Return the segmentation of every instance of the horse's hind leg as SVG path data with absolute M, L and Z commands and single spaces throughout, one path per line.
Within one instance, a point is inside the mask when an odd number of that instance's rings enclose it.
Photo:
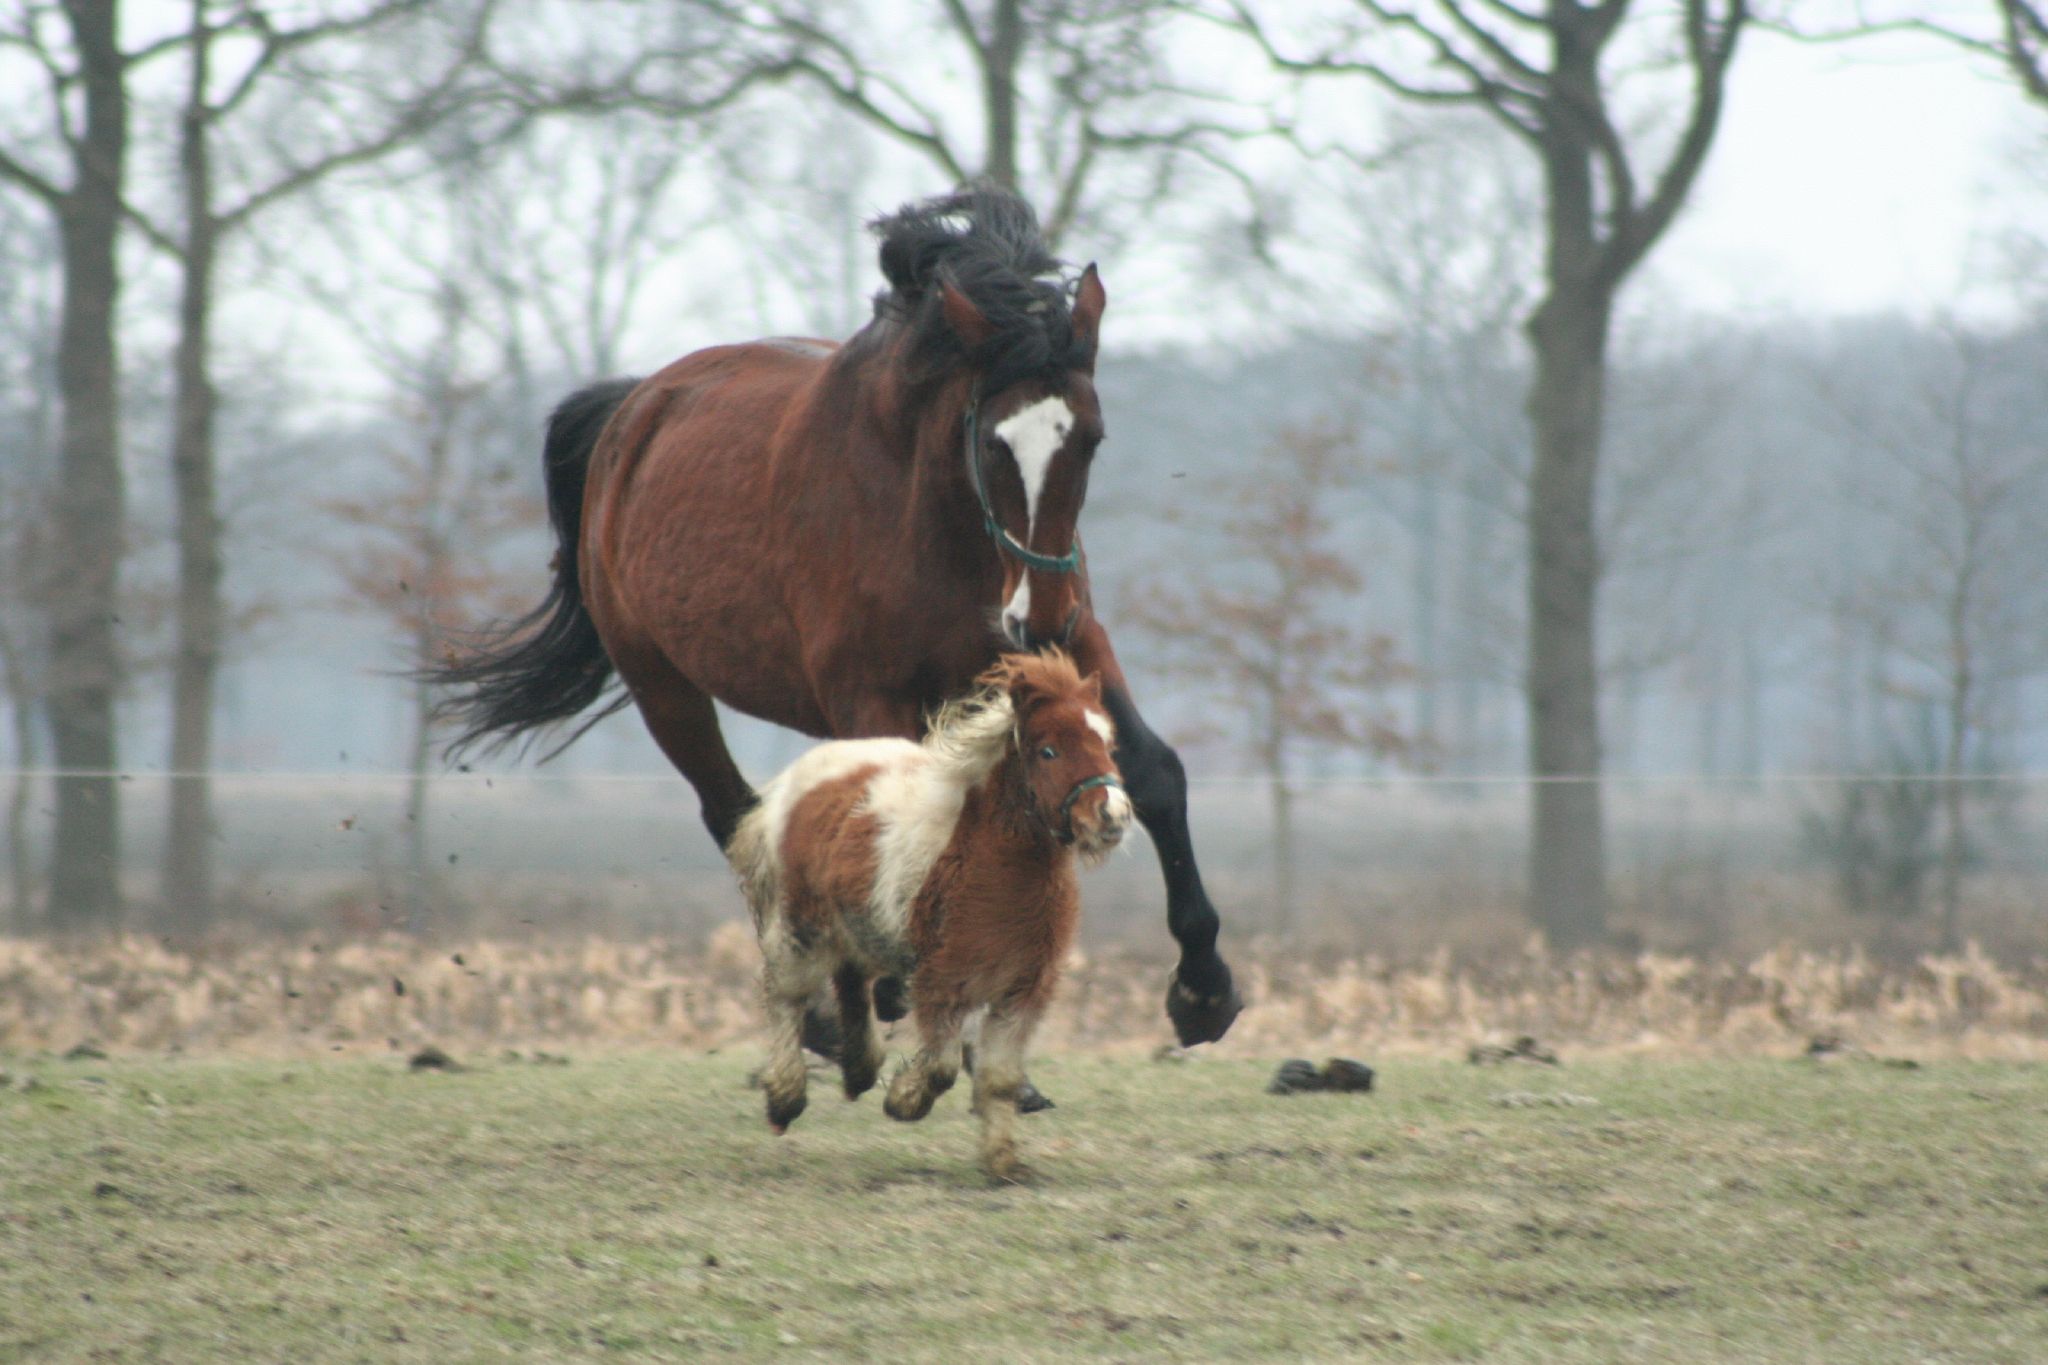
M 918 1008 L 917 1023 L 921 1037 L 920 1049 L 893 1077 L 885 1099 L 884 1110 L 892 1118 L 903 1121 L 917 1121 L 927 1116 L 937 1099 L 954 1085 L 961 1063 L 960 1031 L 964 1016 L 959 1011 Z
M 856 1099 L 874 1087 L 884 1057 L 883 1050 L 873 1031 L 869 1008 L 869 990 L 865 973 L 853 964 L 842 964 L 834 974 L 833 981 L 839 1008 L 839 1056 L 844 1091 L 848 1099 Z
M 725 849 L 740 820 L 756 801 L 755 793 L 734 762 L 725 744 L 712 698 L 653 649 L 620 649 L 613 654 L 620 674 L 629 687 L 647 728 L 667 757 L 698 793 L 703 821 L 720 850 Z
M 1025 1085 L 1024 1052 L 1039 1015 L 1034 1009 L 992 1006 L 982 1023 L 974 1080 L 973 1106 L 982 1123 L 981 1158 L 984 1169 L 995 1180 L 1015 1183 L 1031 1180 L 1033 1173 L 1017 1155 L 1015 1129 L 1021 1088 Z

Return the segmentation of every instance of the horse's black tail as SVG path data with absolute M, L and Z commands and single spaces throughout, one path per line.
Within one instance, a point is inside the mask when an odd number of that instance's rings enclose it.
M 440 667 L 424 671 L 427 681 L 453 691 L 436 706 L 435 716 L 461 726 L 448 751 L 451 758 L 483 742 L 490 752 L 523 735 L 566 721 L 588 708 L 614 686 L 614 669 L 585 606 L 577 573 L 583 499 L 589 462 L 599 434 L 638 380 L 613 379 L 594 384 L 569 396 L 553 411 L 547 424 L 543 460 L 548 513 L 557 541 L 553 583 L 545 599 L 526 615 L 488 627 L 463 642 L 461 651 Z M 631 698 L 622 692 L 547 755 L 551 757 L 599 721 L 627 705 Z

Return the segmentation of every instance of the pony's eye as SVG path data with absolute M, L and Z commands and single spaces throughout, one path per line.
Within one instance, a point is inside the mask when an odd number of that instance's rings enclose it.
M 1045 760 L 1054 760 L 1057 756 L 1057 751 L 1052 745 L 1046 745 L 1041 747 L 1038 755 Z

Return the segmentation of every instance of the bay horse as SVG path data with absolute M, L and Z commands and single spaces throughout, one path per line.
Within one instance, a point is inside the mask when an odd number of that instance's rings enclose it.
M 1004 656 L 978 680 L 977 691 L 940 709 L 920 743 L 897 738 L 838 740 L 815 747 L 765 786 L 732 835 L 727 852 L 746 894 L 763 953 L 763 991 L 771 1023 L 770 1060 L 761 1075 L 770 1127 L 781 1135 L 805 1108 L 807 1074 L 801 1041 L 806 1008 L 830 981 L 840 1004 L 842 1082 L 849 1099 L 875 1085 L 883 1053 L 869 1025 L 868 981 L 879 978 L 906 980 L 919 1047 L 889 1086 L 884 1110 L 899 1121 L 921 1120 L 954 1081 L 961 1064 L 961 1030 L 970 1014 L 984 1010 L 973 1078 L 984 1170 L 1002 1182 L 1029 1179 L 1013 1138 L 1028 1040 L 1052 996 L 1079 917 L 1076 860 L 1100 861 L 1121 839 L 1133 815 L 1111 752 L 1115 729 L 1103 709 L 1100 676 L 1082 678 L 1069 657 L 1055 650 Z
M 564 399 L 548 421 L 543 460 L 549 515 L 559 548 L 547 598 L 428 675 L 452 690 L 440 712 L 461 726 L 452 752 L 485 740 L 496 744 L 573 719 L 603 699 L 616 678 L 625 688 L 562 743 L 629 702 L 700 799 L 703 821 L 722 850 L 758 798 L 725 747 L 712 701 L 820 738 L 917 737 L 927 714 L 968 687 L 1005 649 L 1063 644 L 1084 672 L 1099 674 L 1128 794 L 1159 855 L 1179 961 L 1168 981 L 1166 1010 L 1184 1046 L 1221 1038 L 1241 1008 L 1188 835 L 1185 774 L 1178 755 L 1144 723 L 1092 601 L 1077 525 L 1104 424 L 1093 380 L 1105 292 L 1094 265 L 1067 278 L 1023 199 L 992 187 L 969 187 L 875 220 L 884 281 L 871 321 L 845 343 L 783 338 L 698 350 L 645 379 L 603 381 Z M 876 1008 L 900 1018 L 898 982 L 880 982 Z

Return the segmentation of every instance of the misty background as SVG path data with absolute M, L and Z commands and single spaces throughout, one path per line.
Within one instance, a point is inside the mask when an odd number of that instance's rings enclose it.
M 1585 506 L 1590 710 L 1574 754 L 1552 762 L 1532 728 L 1531 542 L 1547 488 L 1532 407 L 1531 319 L 1606 268 L 1559 257 L 1560 174 L 1542 125 L 1556 80 L 1545 20 L 1500 6 L 1156 4 L 1153 0 L 122 0 L 99 26 L 28 0 L 0 0 L 0 677 L 7 836 L 1 923 L 15 932 L 119 926 L 198 936 L 262 925 L 291 932 L 582 927 L 610 934 L 697 933 L 738 908 L 693 801 L 627 711 L 540 768 L 508 756 L 445 776 L 407 668 L 540 598 L 553 548 L 539 504 L 539 426 L 571 388 L 758 334 L 845 337 L 881 284 L 863 224 L 896 204 L 986 176 L 1037 204 L 1061 255 L 1100 264 L 1111 297 L 1099 377 L 1108 432 L 1082 521 L 1096 601 L 1153 724 L 1183 746 L 1206 870 L 1233 930 L 1315 935 L 1388 950 L 1600 943 L 1749 951 L 1788 937 L 2037 954 L 2048 885 L 2048 92 L 2037 15 L 2023 0 L 1752 14 L 1741 4 L 1621 5 L 1596 72 L 1605 104 L 1580 153 L 1591 261 L 1630 251 L 1594 301 L 1601 396 Z M 1091 932 L 1163 944 L 1150 857 L 1123 859 L 1091 885 Z M 735 755 L 765 777 L 809 741 L 727 715 Z

